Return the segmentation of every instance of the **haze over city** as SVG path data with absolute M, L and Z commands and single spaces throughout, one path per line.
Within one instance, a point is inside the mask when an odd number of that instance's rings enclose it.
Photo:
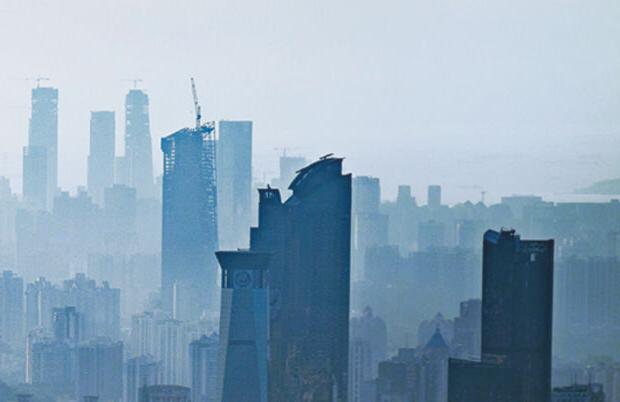
M 495 201 L 503 194 L 567 193 L 598 180 L 611 179 L 620 169 L 620 114 L 620 94 L 619 4 L 614 1 L 438 1 L 337 2 L 231 1 L 4 1 L 0 10 L 0 39 L 4 62 L 1 71 L 0 116 L 3 145 L 0 173 L 10 177 L 16 188 L 20 188 L 20 151 L 26 141 L 29 89 L 35 82 L 25 78 L 50 77 L 48 84 L 62 89 L 59 99 L 59 184 L 70 190 L 85 182 L 89 110 L 119 110 L 133 78 L 142 78 L 138 86 L 148 91 L 151 100 L 153 144 L 156 171 L 161 171 L 157 138 L 192 122 L 192 105 L 187 80 L 194 75 L 207 117 L 215 119 L 251 118 L 256 126 L 254 177 L 276 177 L 278 148 L 290 147 L 289 153 L 317 157 L 327 149 L 346 156 L 349 170 L 383 178 L 385 197 L 394 197 L 397 183 L 411 183 L 415 194 L 421 197 L 427 184 L 443 184 L 448 201 L 479 200 L 482 189 Z
M 0 402 L 620 402 L 620 23 L 620 3 L 609 0 L 488 1 L 476 0 L 401 1 L 97 0 L 0 0 L 0 329 Z

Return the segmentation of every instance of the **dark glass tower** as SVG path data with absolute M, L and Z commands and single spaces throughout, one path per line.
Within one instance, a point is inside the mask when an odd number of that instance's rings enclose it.
M 127 93 L 125 103 L 125 156 L 129 172 L 129 185 L 136 188 L 137 192 L 139 198 L 145 198 L 152 197 L 154 188 L 152 160 L 152 148 L 149 118 L 149 102 L 148 95 L 144 92 L 134 88 Z
M 307 401 L 346 401 L 347 391 L 351 218 L 351 176 L 342 174 L 342 158 L 325 157 L 299 171 L 289 188 L 294 194 L 282 204 L 279 190 L 268 188 L 259 191 L 259 227 L 251 229 L 251 251 L 264 251 L 272 254 L 267 275 L 270 295 L 270 343 L 269 400 L 274 402 Z
M 551 383 L 551 361 L 554 240 L 522 240 L 513 230 L 489 231 L 484 234 L 483 254 L 482 337 L 482 363 L 452 360 L 450 364 L 450 402 L 483 402 L 490 401 L 539 402 L 550 401 Z M 509 388 L 511 392 L 500 399 L 493 392 Z M 481 390 L 490 390 L 482 396 Z
M 217 264 L 214 254 L 218 247 L 216 208 L 215 148 L 212 125 L 204 125 L 197 129 L 183 129 L 161 140 L 161 148 L 164 154 L 162 234 L 162 294 L 165 308 L 174 312 L 175 318 L 182 320 L 197 320 L 204 310 L 214 311 L 219 295 L 216 278 Z

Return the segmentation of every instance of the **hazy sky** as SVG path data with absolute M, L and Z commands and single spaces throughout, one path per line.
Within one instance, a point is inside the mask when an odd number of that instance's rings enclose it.
M 60 92 L 59 183 L 70 190 L 85 182 L 90 110 L 117 110 L 117 137 L 123 137 L 123 99 L 134 77 L 142 78 L 151 100 L 151 121 L 156 172 L 161 172 L 159 138 L 193 122 L 189 76 L 195 76 L 205 117 L 216 119 L 254 119 L 255 177 L 274 176 L 280 146 L 313 158 L 329 151 L 347 157 L 348 171 L 381 177 L 385 196 L 392 197 L 398 183 L 411 184 L 419 195 L 429 183 L 443 184 L 449 202 L 465 197 L 477 199 L 480 189 L 498 193 L 564 192 L 600 179 L 620 176 L 620 0 L 384 0 L 380 1 L 322 0 L 204 0 L 200 1 L 114 0 L 56 0 L 50 1 L 0 0 L 0 133 L 2 141 L 0 175 L 9 175 L 17 191 L 21 188 L 21 148 L 26 144 L 30 89 L 34 84 L 28 77 L 45 76 Z

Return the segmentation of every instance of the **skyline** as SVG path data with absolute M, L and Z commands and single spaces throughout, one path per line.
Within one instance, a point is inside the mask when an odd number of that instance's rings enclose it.
M 352 2 L 287 5 L 272 1 L 244 5 L 240 2 L 186 2 L 183 6 L 161 3 L 134 2 L 119 7 L 119 2 L 62 3 L 6 2 L 0 10 L 1 41 L 11 62 L 0 67 L 0 115 L 3 149 L 0 153 L 0 174 L 10 177 L 14 191 L 21 188 L 21 150 L 27 140 L 30 88 L 36 85 L 24 78 L 42 75 L 53 79 L 41 83 L 59 88 L 59 184 L 67 190 L 86 183 L 89 117 L 92 110 L 116 111 L 117 150 L 122 150 L 124 97 L 137 76 L 150 98 L 154 172 L 161 174 L 161 156 L 157 149 L 158 139 L 183 126 L 191 126 L 193 114 L 189 78 L 195 76 L 206 120 L 245 119 L 255 122 L 255 179 L 276 177 L 277 147 L 286 147 L 311 159 L 330 151 L 347 156 L 347 170 L 382 178 L 384 198 L 393 198 L 398 184 L 410 184 L 420 202 L 428 184 L 442 184 L 447 202 L 478 200 L 483 189 L 492 202 L 498 195 L 569 192 L 598 180 L 616 178 L 620 169 L 620 114 L 620 53 L 614 40 L 619 34 L 620 6 L 609 0 L 588 3 L 549 1 L 533 7 L 534 2 L 489 5 L 477 0 L 462 5 L 448 0 L 438 4 L 391 2 L 382 7 L 366 2 L 356 2 L 356 14 L 347 14 Z

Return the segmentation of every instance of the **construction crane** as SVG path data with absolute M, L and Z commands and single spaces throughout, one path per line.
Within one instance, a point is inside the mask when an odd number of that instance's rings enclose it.
M 192 76 L 190 79 L 194 105 L 195 109 L 196 129 L 199 129 L 201 126 L 201 108 L 198 102 L 198 98 L 195 84 L 194 79 Z

